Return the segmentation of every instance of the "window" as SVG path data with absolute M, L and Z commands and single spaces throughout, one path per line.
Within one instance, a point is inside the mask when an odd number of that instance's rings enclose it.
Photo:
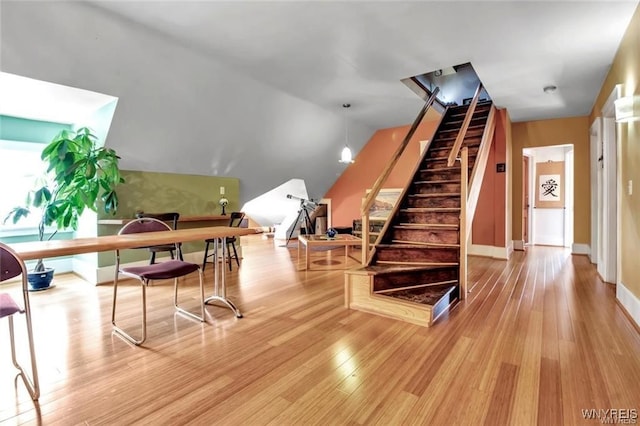
M 34 188 L 35 180 L 45 172 L 45 166 L 40 157 L 44 145 L 40 143 L 0 140 L 0 181 L 2 185 L 0 197 L 0 231 L 4 231 L 33 228 L 37 227 L 40 217 L 39 212 L 32 212 L 28 217 L 21 220 L 15 225 L 10 220 L 4 225 L 4 220 L 8 213 L 15 207 L 24 204 L 27 193 Z

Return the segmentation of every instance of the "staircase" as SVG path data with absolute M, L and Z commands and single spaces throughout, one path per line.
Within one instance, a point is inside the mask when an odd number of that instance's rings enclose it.
M 460 297 L 461 203 L 461 166 L 459 160 L 449 167 L 448 158 L 459 133 L 469 105 L 448 108 L 411 181 L 398 202 L 398 206 L 383 229 L 382 234 L 374 248 L 369 265 L 358 270 L 348 271 L 346 303 L 348 307 L 380 314 L 427 326 L 454 306 Z M 492 104 L 488 101 L 477 104 L 461 146 L 468 148 L 468 165 L 470 177 L 476 161 Z

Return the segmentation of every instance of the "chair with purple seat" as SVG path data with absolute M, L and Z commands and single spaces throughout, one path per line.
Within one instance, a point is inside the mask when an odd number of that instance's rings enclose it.
M 156 253 L 163 252 L 169 252 L 171 259 L 174 259 L 174 251 L 177 247 L 177 258 L 180 260 L 184 260 L 181 248 L 181 244 L 170 244 L 147 247 L 148 251 L 151 253 L 150 264 L 154 264 L 156 260 Z M 171 224 L 172 229 L 176 230 L 178 226 L 178 221 L 180 216 L 178 212 L 160 213 L 148 213 L 140 212 L 136 214 L 136 218 L 154 218 Z
M 0 282 L 16 277 L 21 276 L 21 292 L 23 296 L 23 309 L 9 293 L 0 293 L 0 318 L 8 317 L 12 361 L 23 381 L 31 397 L 34 401 L 38 400 L 40 394 L 38 377 L 35 354 L 27 278 L 27 271 L 23 261 L 19 257 L 13 250 L 4 244 L 0 242 Z M 30 355 L 31 369 L 31 378 L 17 360 L 14 325 L 13 318 L 15 314 L 22 314 L 25 318 Z
M 147 338 L 146 321 L 146 288 L 152 280 L 174 279 L 174 306 L 177 311 L 191 318 L 205 322 L 205 303 L 202 270 L 198 264 L 173 259 L 163 262 L 140 266 L 134 266 L 120 267 L 120 250 L 116 250 L 116 258 L 112 315 L 112 322 L 114 331 L 126 340 L 136 345 L 141 345 Z M 118 279 L 120 274 L 140 281 L 142 289 L 142 330 L 140 339 L 136 339 L 126 332 L 116 324 L 116 312 Z M 178 279 L 197 271 L 199 278 L 200 316 L 188 311 L 178 305 Z M 172 231 L 171 227 L 164 222 L 153 218 L 139 218 L 128 223 L 121 228 L 118 235 L 131 234 L 149 232 Z

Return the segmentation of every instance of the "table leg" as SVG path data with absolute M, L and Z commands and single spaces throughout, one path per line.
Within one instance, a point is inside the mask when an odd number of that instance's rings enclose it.
M 309 246 L 309 242 L 307 241 L 305 245 L 305 269 L 308 270 L 310 269 L 310 259 Z
M 345 244 L 345 267 L 348 261 L 349 253 L 349 245 L 347 244 Z
M 232 310 L 237 318 L 242 318 L 243 316 L 236 306 L 228 299 L 226 297 L 226 237 L 220 239 L 216 238 L 214 244 L 214 252 L 213 256 L 214 260 L 214 291 L 212 295 L 205 299 L 205 304 L 209 304 L 211 302 L 218 302 Z M 219 244 L 222 244 L 222 265 L 220 265 L 218 254 Z

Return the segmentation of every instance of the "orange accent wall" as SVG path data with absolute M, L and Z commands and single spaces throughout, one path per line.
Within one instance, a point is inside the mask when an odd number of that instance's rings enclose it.
M 353 220 L 361 217 L 360 213 L 361 205 L 367 189 L 371 188 L 407 134 L 411 126 L 404 126 L 378 130 L 356 156 L 353 163 L 349 165 L 323 197 L 332 199 L 332 226 L 352 226 Z M 420 141 L 432 138 L 439 122 L 439 118 L 423 121 L 414 134 L 394 170 L 382 188 L 403 188 L 411 177 L 419 157 Z
M 511 124 L 506 110 L 497 110 L 496 121 L 496 127 L 492 144 L 477 205 L 472 227 L 472 244 L 500 247 L 507 247 L 507 223 L 508 215 L 507 204 L 508 196 L 507 189 L 511 166 L 507 155 L 508 135 L 507 131 Z M 506 163 L 506 169 L 505 173 L 498 173 L 496 169 L 498 163 Z

